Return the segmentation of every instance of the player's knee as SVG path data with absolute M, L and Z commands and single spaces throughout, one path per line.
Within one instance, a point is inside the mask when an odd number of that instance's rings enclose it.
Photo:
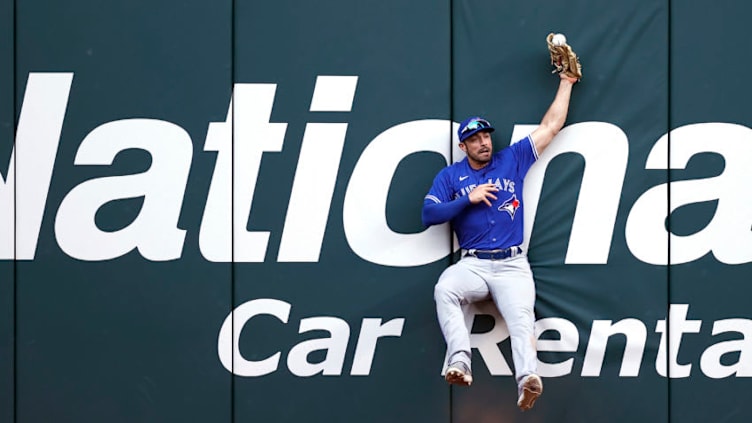
M 435 285 L 434 292 L 434 299 L 438 304 L 438 302 L 445 303 L 459 303 L 459 297 L 450 289 L 444 284 L 440 283 Z
M 534 325 L 534 315 L 532 309 L 522 308 L 514 311 L 514 317 L 506 320 L 506 321 L 510 335 L 527 337 L 532 332 Z

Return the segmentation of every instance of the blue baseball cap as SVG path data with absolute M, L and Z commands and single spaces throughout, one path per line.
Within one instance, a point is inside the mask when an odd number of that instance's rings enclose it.
M 477 133 L 483 131 L 492 132 L 496 129 L 487 120 L 477 116 L 466 119 L 462 121 L 458 129 L 459 142 L 463 142 L 468 138 Z

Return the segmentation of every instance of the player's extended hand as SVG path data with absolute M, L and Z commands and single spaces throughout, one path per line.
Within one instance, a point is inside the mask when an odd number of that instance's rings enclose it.
M 490 200 L 488 199 L 495 200 L 498 198 L 492 193 L 498 192 L 498 188 L 494 184 L 490 183 L 479 185 L 472 190 L 469 195 L 469 199 L 472 204 L 478 204 L 483 202 L 489 207 L 492 205 Z

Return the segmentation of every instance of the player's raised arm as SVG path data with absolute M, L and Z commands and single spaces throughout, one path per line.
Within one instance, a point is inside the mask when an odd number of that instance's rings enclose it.
M 535 129 L 531 135 L 537 151 L 539 155 L 545 150 L 564 125 L 568 112 L 571 96 L 572 88 L 576 80 L 568 77 L 564 74 L 560 74 L 561 78 L 559 86 L 555 97 L 552 103 L 542 119 L 539 127 Z
M 560 82 L 555 98 L 541 121 L 540 125 L 531 135 L 538 154 L 542 153 L 561 129 L 566 121 L 571 97 L 572 86 L 582 78 L 582 68 L 578 57 L 567 43 L 565 35 L 550 33 L 546 39 L 552 63 L 560 76 Z

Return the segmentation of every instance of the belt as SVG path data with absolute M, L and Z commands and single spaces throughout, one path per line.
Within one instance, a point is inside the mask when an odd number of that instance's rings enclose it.
M 486 250 L 481 250 L 471 249 L 467 250 L 464 254 L 465 257 L 470 256 L 475 257 L 481 259 L 496 260 L 500 260 L 516 256 L 523 252 L 522 248 L 518 246 L 513 246 L 506 249 Z

